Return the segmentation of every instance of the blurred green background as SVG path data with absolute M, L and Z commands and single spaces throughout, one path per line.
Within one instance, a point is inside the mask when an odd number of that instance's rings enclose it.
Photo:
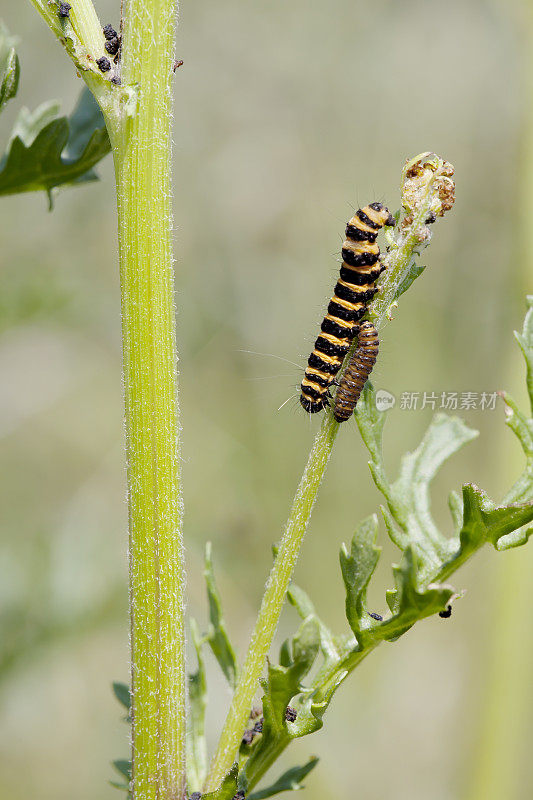
M 205 540 L 212 540 L 229 629 L 243 654 L 270 563 L 270 545 L 278 538 L 318 423 L 302 414 L 295 397 L 278 413 L 277 409 L 296 390 L 336 275 L 342 229 L 353 208 L 379 198 L 396 210 L 403 160 L 425 150 L 435 150 L 456 167 L 457 201 L 454 210 L 434 227 L 434 243 L 422 256 L 429 269 L 402 301 L 397 318 L 384 329 L 374 384 L 399 396 L 404 391 L 495 391 L 505 387 L 525 404 L 523 369 L 511 331 L 521 327 L 532 262 L 528 239 L 533 189 L 529 182 L 531 37 L 527 3 L 492 0 L 331 0 L 327 2 L 209 0 L 182 4 L 176 54 L 186 63 L 175 75 L 175 234 L 190 612 L 205 621 L 202 555 Z M 1 198 L 0 353 L 1 522 L 0 565 L 0 797 L 12 800 L 119 800 L 110 760 L 127 755 L 127 730 L 109 687 L 113 679 L 127 680 L 126 518 L 115 199 L 110 158 L 100 169 L 102 182 L 60 194 L 51 215 L 44 195 Z M 526 746 L 533 733 L 533 640 L 528 603 L 533 585 L 531 547 L 499 556 L 486 549 L 455 578 L 455 586 L 468 589 L 449 622 L 431 619 L 366 660 L 332 705 L 323 731 L 299 743 L 285 757 L 288 766 L 316 752 L 322 759 L 301 797 L 311 800 L 328 797 L 409 800 L 524 800 L 533 794 L 533 765 Z M 297 581 L 312 594 L 322 615 L 338 632 L 346 630 L 337 552 L 358 521 L 379 506 L 355 424 L 348 423 L 341 430 L 297 570 Z M 0 0 L 0 17 L 20 40 L 22 79 L 19 97 L 2 116 L 2 142 L 19 107 L 58 97 L 70 112 L 82 84 L 29 3 Z M 448 528 L 447 490 L 471 479 L 499 499 L 521 470 L 520 451 L 498 409 L 462 413 L 482 435 L 444 469 L 434 488 L 436 517 Z M 433 412 L 395 409 L 390 414 L 386 444 L 391 472 L 403 451 L 417 444 Z M 210 737 L 214 740 L 230 695 L 210 662 Z M 382 531 L 383 559 L 371 596 L 381 611 L 395 553 Z M 119 1 L 96 3 L 103 22 L 118 23 Z M 293 629 L 295 616 L 286 612 L 280 635 Z

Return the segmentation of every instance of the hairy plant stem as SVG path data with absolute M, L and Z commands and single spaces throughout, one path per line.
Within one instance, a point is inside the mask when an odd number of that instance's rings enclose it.
M 215 791 L 232 765 L 244 731 L 254 697 L 276 629 L 299 552 L 309 521 L 315 500 L 331 454 L 339 426 L 328 408 L 312 447 L 307 464 L 293 502 L 289 517 L 268 581 L 242 670 L 208 775 L 205 791 Z M 397 289 L 409 270 L 415 248 L 420 245 L 419 232 L 435 199 L 434 182 L 430 179 L 422 194 L 411 224 L 404 232 L 389 254 L 388 269 L 380 288 L 380 293 L 373 305 L 369 316 L 378 328 L 389 314 Z M 348 359 L 356 346 L 354 341 L 346 359 Z
M 326 413 L 313 445 L 305 470 L 295 496 L 287 524 L 269 577 L 242 671 L 219 742 L 219 746 L 211 765 L 205 790 L 212 791 L 216 789 L 231 766 L 250 712 L 252 702 L 279 619 L 286 593 L 317 495 L 333 446 L 339 427 L 330 413 Z
M 175 329 L 170 182 L 171 125 L 171 85 L 176 9 L 175 0 L 128 0 L 123 15 L 122 87 L 115 86 L 110 79 L 114 72 L 100 73 L 95 61 L 105 55 L 103 30 L 91 0 L 71 0 L 70 16 L 59 20 L 56 7 L 45 0 L 30 0 L 65 48 L 103 109 L 113 150 L 117 188 L 122 317 L 129 524 L 130 601 L 132 668 L 132 792 L 134 800 L 178 800 L 185 790 L 184 572 L 183 566 L 181 477 Z

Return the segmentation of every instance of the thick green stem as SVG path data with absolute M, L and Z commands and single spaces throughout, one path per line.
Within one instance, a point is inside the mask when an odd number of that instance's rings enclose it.
M 184 587 L 181 482 L 173 278 L 172 223 L 170 192 L 171 116 L 171 79 L 174 54 L 175 0 L 128 0 L 123 20 L 122 87 L 118 87 L 97 69 L 96 60 L 105 55 L 103 31 L 91 0 L 71 0 L 71 16 L 59 20 L 56 7 L 45 0 L 30 0 L 65 47 L 102 107 L 113 149 L 118 202 L 130 549 L 130 595 L 132 674 L 132 792 L 134 800 L 179 800 L 185 789 Z
M 170 191 L 171 115 L 171 89 L 175 12 L 174 0 L 129 0 L 124 19 L 122 78 L 125 91 L 137 92 L 136 102 L 123 104 L 118 128 L 110 121 L 117 180 L 126 422 L 130 544 L 130 595 L 132 667 L 132 723 L 133 797 L 137 800 L 168 800 L 182 796 L 185 783 L 185 730 L 182 513 L 175 332 L 175 311 L 173 295 L 172 219 Z
M 216 789 L 231 766 L 250 712 L 251 706 L 272 640 L 275 633 L 286 594 L 312 510 L 334 443 L 339 426 L 328 411 L 316 437 L 290 512 L 289 518 L 266 588 L 243 668 L 219 742 L 218 748 L 211 765 L 205 791 L 212 791 Z
M 118 204 L 130 546 L 130 596 L 132 668 L 132 792 L 135 800 L 176 800 L 183 795 L 185 784 L 185 727 L 182 510 L 173 281 L 172 222 L 170 191 L 171 116 L 171 79 L 174 54 L 175 0 L 128 0 L 123 21 L 122 88 L 110 82 L 110 72 L 102 74 L 95 61 L 105 55 L 103 30 L 91 0 L 71 0 L 70 16 L 58 19 L 58 6 L 45 0 L 30 0 L 64 46 L 102 107 L 112 144 L 116 175 Z

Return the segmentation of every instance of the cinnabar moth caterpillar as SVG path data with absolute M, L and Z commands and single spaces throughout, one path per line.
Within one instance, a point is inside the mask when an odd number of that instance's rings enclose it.
M 350 359 L 341 379 L 335 397 L 333 413 L 335 420 L 340 423 L 346 421 L 352 415 L 363 388 L 374 366 L 378 354 L 379 342 L 377 331 L 373 324 L 368 321 L 363 321 L 359 327 L 357 348 Z
M 358 323 L 376 292 L 375 282 L 381 273 L 380 252 L 376 239 L 379 230 L 385 226 L 394 226 L 395 222 L 387 208 L 380 203 L 375 202 L 357 211 L 346 226 L 346 238 L 341 249 L 343 261 L 337 283 L 313 351 L 310 355 L 301 388 L 300 403 L 307 412 L 316 413 L 329 405 L 330 394 L 329 390 L 358 330 Z

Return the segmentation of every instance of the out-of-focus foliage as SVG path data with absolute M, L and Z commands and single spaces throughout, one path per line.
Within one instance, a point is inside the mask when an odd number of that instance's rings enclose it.
M 23 107 L 15 123 L 7 149 L 0 162 L 0 196 L 40 190 L 46 191 L 51 201 L 51 192 L 55 187 L 80 184 L 98 179 L 93 167 L 110 151 L 109 140 L 99 108 L 88 89 L 84 89 L 76 108 L 70 117 L 58 117 L 59 104 L 54 101 L 43 103 L 32 113 Z
M 2 111 L 4 105 L 11 99 L 16 96 L 20 74 L 20 66 L 15 47 L 16 40 L 10 36 L 7 30 L 0 20 L 0 111 Z
M 97 176 L 92 168 L 110 152 L 110 142 L 101 112 L 90 91 L 86 87 L 82 92 L 75 110 L 70 117 L 58 117 L 59 103 L 51 101 L 42 102 L 34 112 L 22 107 L 14 124 L 5 153 L 0 157 L 0 195 L 9 195 L 26 192 L 44 190 L 52 204 L 52 189 L 61 186 L 74 185 L 96 180 Z M 0 109 L 17 94 L 20 71 L 19 61 L 14 46 L 14 42 L 2 24 L 0 28 Z

